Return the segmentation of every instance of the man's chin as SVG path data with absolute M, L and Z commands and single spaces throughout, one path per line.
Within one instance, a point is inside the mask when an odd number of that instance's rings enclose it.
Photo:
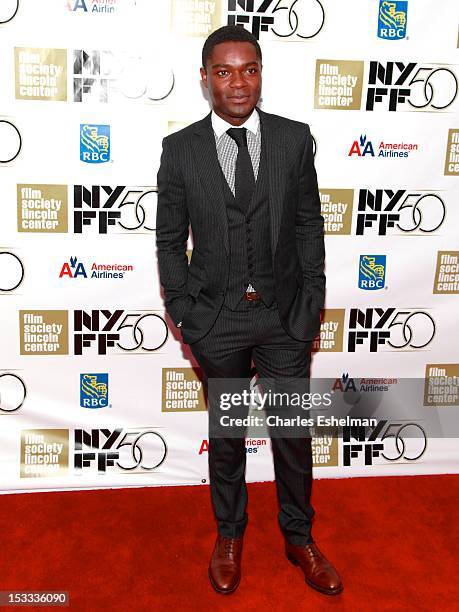
M 242 104 L 240 105 L 232 105 L 228 110 L 228 115 L 236 119 L 247 117 L 251 114 L 254 108 L 251 104 Z

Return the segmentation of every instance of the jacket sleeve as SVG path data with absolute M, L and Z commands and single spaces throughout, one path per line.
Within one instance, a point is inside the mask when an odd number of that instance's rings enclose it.
M 163 148 L 160 165 L 157 177 L 158 192 L 156 230 L 156 240 L 160 280 L 164 290 L 166 308 L 176 326 L 181 321 L 188 303 L 187 292 L 188 261 L 186 253 L 186 248 L 189 231 L 189 219 L 184 182 L 174 161 L 167 136 L 163 141 Z
M 325 296 L 325 273 L 324 220 L 321 214 L 321 208 L 316 173 L 314 165 L 312 136 L 308 125 L 306 128 L 306 132 L 301 145 L 301 156 L 299 174 L 298 204 L 296 218 L 296 241 L 297 249 L 304 279 L 305 287 L 309 288 L 318 307 L 323 308 Z

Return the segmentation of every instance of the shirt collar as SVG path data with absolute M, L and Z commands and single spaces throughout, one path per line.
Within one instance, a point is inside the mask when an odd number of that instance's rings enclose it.
M 254 110 L 248 119 L 240 126 L 236 126 L 232 125 L 220 117 L 212 110 L 211 117 L 212 126 L 217 138 L 219 138 L 230 128 L 238 127 L 242 127 L 246 128 L 255 134 L 256 134 L 259 128 L 259 124 L 260 122 L 258 113 L 254 108 Z

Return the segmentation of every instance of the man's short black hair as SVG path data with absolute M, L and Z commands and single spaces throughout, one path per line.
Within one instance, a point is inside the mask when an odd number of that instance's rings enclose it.
M 239 42 L 250 42 L 255 48 L 257 56 L 261 63 L 262 59 L 262 54 L 260 46 L 256 38 L 247 30 L 241 26 L 228 25 L 220 28 L 211 33 L 204 43 L 202 51 L 202 67 L 205 69 L 208 60 L 215 46 L 221 43 L 230 41 Z

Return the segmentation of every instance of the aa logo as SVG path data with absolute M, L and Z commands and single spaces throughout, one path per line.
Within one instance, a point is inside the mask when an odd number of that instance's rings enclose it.
M 105 2 L 101 2 L 100 0 L 67 0 L 67 9 L 71 12 L 80 12 L 96 14 L 106 13 L 114 13 L 117 8 L 117 0 L 105 0 Z
M 87 274 L 83 263 L 77 261 L 77 257 L 70 257 L 69 262 L 65 262 L 62 266 L 59 274 L 59 278 L 65 277 L 72 278 L 76 278 L 80 276 L 87 278 Z
M 69 262 L 64 262 L 59 273 L 59 278 L 64 278 L 75 279 L 79 277 L 94 279 L 123 279 L 125 274 L 134 270 L 134 266 L 131 264 L 117 263 L 98 263 L 93 261 L 87 268 L 89 273 L 86 270 L 84 263 L 78 260 L 76 256 L 74 256 L 69 258 Z
M 374 149 L 373 145 L 371 141 L 367 139 L 366 135 L 361 135 L 358 140 L 354 140 L 354 141 L 348 153 L 348 156 L 356 155 L 359 157 L 364 157 L 368 155 L 372 157 L 375 157 Z

